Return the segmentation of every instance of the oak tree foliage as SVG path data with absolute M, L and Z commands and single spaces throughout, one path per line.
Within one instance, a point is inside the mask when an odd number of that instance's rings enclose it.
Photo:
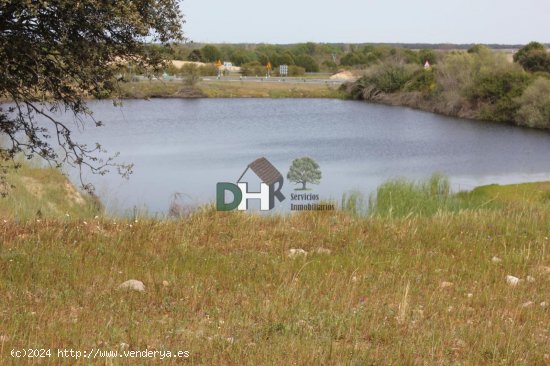
M 117 167 L 122 174 L 129 173 L 131 166 L 115 163 L 114 156 L 106 157 L 100 145 L 88 146 L 75 141 L 71 130 L 90 124 L 100 126 L 101 122 L 94 119 L 86 104 L 87 98 L 100 98 L 116 96 L 119 69 L 131 63 L 142 70 L 153 72 L 160 70 L 164 64 L 157 47 L 147 47 L 147 43 L 166 45 L 171 41 L 184 39 L 181 27 L 183 20 L 177 0 L 82 0 L 76 1 L 54 0 L 0 0 L 0 100 L 10 103 L 0 107 L 0 165 L 5 173 L 6 167 L 14 164 L 14 157 L 21 152 L 28 158 L 38 156 L 55 165 L 69 164 L 82 170 L 86 167 L 94 173 L 105 174 L 109 167 Z M 76 126 L 62 122 L 59 117 L 60 113 L 72 114 Z

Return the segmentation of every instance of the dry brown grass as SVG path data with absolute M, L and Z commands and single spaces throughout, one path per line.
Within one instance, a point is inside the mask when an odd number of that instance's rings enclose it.
M 549 309 L 550 297 L 550 202 L 547 183 L 481 187 L 471 194 L 499 200 L 500 204 L 490 209 L 466 209 L 453 214 L 442 209 L 431 215 L 406 214 L 406 218 L 364 217 L 338 212 L 321 212 L 269 217 L 233 212 L 218 212 L 207 206 L 180 220 L 122 219 L 63 213 L 73 207 L 64 185 L 66 180 L 55 171 L 25 167 L 22 176 L 34 179 L 28 189 L 20 192 L 19 208 L 29 212 L 28 216 L 0 213 L 0 365 L 37 363 L 50 365 L 115 364 L 270 365 L 548 365 L 550 361 L 550 336 Z M 189 359 L 121 358 L 122 351 L 189 351 Z M 116 358 L 59 358 L 57 349 L 118 351 Z M 11 350 L 50 349 L 51 357 L 17 359 L 10 355 Z M 46 198 L 63 212 L 50 211 L 41 218 L 31 216 Z M 120 284 L 130 279 L 144 282 L 144 293 L 117 289 Z M 508 274 L 522 279 L 516 287 L 505 281 Z M 291 248 L 304 250 L 301 255 L 289 256 Z
M 550 326 L 548 322 L 549 310 L 539 304 L 550 301 L 550 274 L 543 269 L 549 265 L 550 209 L 546 206 L 525 206 L 499 210 L 482 210 L 403 219 L 359 218 L 340 213 L 306 214 L 270 217 L 203 210 L 186 219 L 174 221 L 135 221 L 107 219 L 81 221 L 47 220 L 16 223 L 10 220 L 0 224 L 1 247 L 0 302 L 0 335 L 4 340 L 0 364 L 17 363 L 8 353 L 13 348 L 58 348 L 119 350 L 123 342 L 131 349 L 190 350 L 190 358 L 184 362 L 196 365 L 306 365 L 425 364 L 434 365 L 463 364 L 546 365 L 549 361 Z M 51 358 L 46 364 L 146 364 L 147 360 L 82 360 Z M 145 282 L 145 294 L 117 290 L 118 285 L 131 277 Z M 519 285 L 511 288 L 504 279 L 509 274 L 522 278 Z M 288 258 L 290 248 L 303 248 L 309 255 Z M 315 253 L 317 248 L 330 249 L 331 254 Z M 492 263 L 493 255 L 502 259 L 502 263 Z M 453 283 L 447 288 L 440 285 L 444 281 Z M 164 360 L 165 364 L 175 364 L 177 360 Z M 526 281 L 527 276 L 535 277 L 535 282 Z

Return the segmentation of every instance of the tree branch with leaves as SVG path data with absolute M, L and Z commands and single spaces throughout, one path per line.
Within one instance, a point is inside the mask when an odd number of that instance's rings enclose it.
M 132 165 L 116 163 L 115 156 L 107 156 L 99 143 L 91 147 L 80 143 L 73 138 L 73 128 L 81 128 L 88 124 L 98 127 L 103 123 L 94 119 L 92 113 L 86 104 L 86 100 L 92 98 L 102 99 L 108 97 L 116 99 L 119 81 L 117 77 L 119 70 L 131 63 L 151 74 L 158 72 L 165 66 L 165 62 L 155 48 L 147 47 L 147 42 L 158 43 L 168 46 L 170 41 L 183 40 L 182 26 L 183 16 L 176 0 L 128 0 L 106 1 L 102 0 L 62 1 L 29 0 L 14 1 L 0 0 L 0 99 L 10 103 L 0 107 L 0 159 L 0 178 L 4 176 L 7 168 L 16 165 L 15 158 L 19 153 L 29 158 L 37 156 L 56 166 L 69 165 L 78 168 L 83 187 L 91 192 L 94 188 L 82 181 L 82 172 L 87 169 L 93 173 L 104 174 L 114 167 L 124 176 L 131 172 Z M 59 113 L 68 113 L 74 117 L 74 127 L 59 120 Z

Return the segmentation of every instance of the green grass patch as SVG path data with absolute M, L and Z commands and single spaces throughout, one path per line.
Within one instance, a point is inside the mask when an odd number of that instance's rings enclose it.
M 431 216 L 440 211 L 457 212 L 464 210 L 494 207 L 496 204 L 494 200 L 488 199 L 482 192 L 462 193 L 455 194 L 451 191 L 449 179 L 441 174 L 435 174 L 424 181 L 416 182 L 403 179 L 392 180 L 385 183 L 378 187 L 376 195 L 370 198 L 369 203 L 369 215 L 388 217 L 403 217 L 414 214 L 424 216 Z
M 65 219 L 76 218 L 90 218 L 102 213 L 103 209 L 99 200 L 76 189 L 70 181 L 57 168 L 42 167 L 37 164 L 25 162 L 17 169 L 10 168 L 6 176 L 7 190 L 5 197 L 0 197 L 0 218 L 11 218 L 19 220 L 26 220 L 36 218 L 61 218 Z

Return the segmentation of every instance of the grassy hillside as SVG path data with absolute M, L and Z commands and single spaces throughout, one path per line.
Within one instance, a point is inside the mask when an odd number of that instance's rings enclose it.
M 550 361 L 550 306 L 550 208 L 548 183 L 483 187 L 476 194 L 499 201 L 499 205 L 456 211 L 442 209 L 431 215 L 412 213 L 400 218 L 379 215 L 367 217 L 339 212 L 267 217 L 236 213 L 220 213 L 207 206 L 184 220 L 161 220 L 77 219 L 8 220 L 0 222 L 0 309 L 0 364 L 19 363 L 8 354 L 12 348 L 58 348 L 116 350 L 187 350 L 191 356 L 184 363 L 199 365 L 375 365 L 452 364 L 547 365 Z M 44 364 L 145 364 L 152 359 L 60 359 L 55 355 Z M 118 289 L 120 283 L 133 278 L 145 283 L 145 292 Z M 507 283 L 508 274 L 521 279 L 515 287 Z M 162 364 L 179 364 L 178 359 L 168 359 Z
M 0 197 L 0 218 L 23 220 L 38 218 L 80 218 L 93 217 L 102 212 L 101 202 L 78 191 L 63 174 L 54 168 L 45 168 L 26 163 L 16 170 L 10 169 L 6 175 L 7 191 L 6 197 Z

